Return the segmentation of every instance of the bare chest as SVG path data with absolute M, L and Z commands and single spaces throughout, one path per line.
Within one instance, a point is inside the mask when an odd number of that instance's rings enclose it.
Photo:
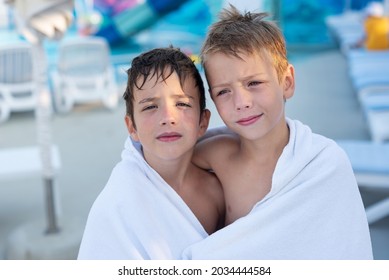
M 220 178 L 224 191 L 226 207 L 226 223 L 229 224 L 237 219 L 246 215 L 251 211 L 255 204 L 264 198 L 271 189 L 273 168 L 269 167 L 255 168 L 245 168 L 245 164 L 230 170 L 225 170 Z

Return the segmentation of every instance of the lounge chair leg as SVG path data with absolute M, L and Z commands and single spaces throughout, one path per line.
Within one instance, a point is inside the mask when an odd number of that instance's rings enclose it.
M 0 100 L 0 123 L 4 122 L 9 118 L 10 114 L 10 110 L 8 106 L 9 105 L 7 105 Z
M 60 113 L 69 113 L 73 106 L 73 101 L 72 101 L 70 96 L 65 96 L 64 90 L 65 89 L 61 88 L 56 92 L 54 94 L 54 102 L 56 111 Z
M 371 224 L 389 215 L 389 198 L 384 199 L 366 208 L 366 212 L 368 223 Z

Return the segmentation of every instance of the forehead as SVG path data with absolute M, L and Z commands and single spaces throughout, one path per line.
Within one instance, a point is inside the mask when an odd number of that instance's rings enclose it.
M 170 94 L 175 95 L 180 94 L 183 96 L 187 96 L 195 98 L 198 98 L 199 94 L 199 91 L 195 84 L 194 78 L 190 75 L 181 82 L 178 74 L 174 71 L 168 76 L 169 72 L 165 71 L 163 76 L 161 73 L 153 73 L 152 75 L 148 76 L 146 80 L 143 85 L 144 77 L 145 76 L 138 76 L 136 83 L 139 86 L 144 85 L 140 89 L 136 87 L 134 89 L 134 95 L 135 99 L 143 98 L 147 95 L 150 96 L 166 94 Z
M 259 71 L 257 70 L 271 71 L 271 68 L 274 68 L 274 64 L 272 58 L 267 51 L 263 51 L 259 52 L 252 52 L 254 53 L 241 52 L 237 53 L 237 56 L 220 52 L 216 53 L 210 54 L 204 64 L 204 67 L 206 71 L 215 73 L 215 71 L 234 71 L 246 69 L 244 70 L 248 71 Z
M 233 55 L 233 54 L 220 51 L 207 54 L 205 59 L 204 62 L 204 66 L 207 67 L 212 66 L 216 60 L 233 60 L 240 61 L 244 63 L 249 63 L 253 61 L 258 62 L 272 63 L 273 61 L 272 57 L 269 52 L 265 49 L 262 49 L 262 50 L 250 52 L 245 52 L 241 51 L 236 53 L 236 55 Z
M 247 75 L 255 73 L 271 73 L 275 72 L 275 69 L 272 57 L 267 51 L 262 51 L 261 52 L 245 53 L 241 52 L 236 56 L 220 52 L 209 54 L 204 64 L 205 69 L 207 73 L 207 77 L 209 78 L 226 76 Z

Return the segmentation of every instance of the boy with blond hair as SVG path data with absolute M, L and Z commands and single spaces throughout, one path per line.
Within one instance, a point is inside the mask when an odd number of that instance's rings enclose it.
M 316 134 L 300 122 L 285 117 L 285 101 L 293 96 L 295 88 L 294 69 L 287 59 L 285 41 L 279 28 L 272 22 L 265 20 L 266 13 L 240 13 L 235 7 L 231 6 L 220 13 L 220 20 L 211 26 L 201 52 L 201 57 L 209 87 L 209 92 L 221 117 L 231 133 L 214 131 L 197 145 L 193 161 L 202 168 L 213 170 L 221 182 L 224 190 L 226 206 L 226 227 L 202 241 L 191 246 L 183 253 L 184 258 L 197 259 L 372 259 L 372 252 L 369 231 L 364 208 L 351 166 L 345 154 L 332 140 Z

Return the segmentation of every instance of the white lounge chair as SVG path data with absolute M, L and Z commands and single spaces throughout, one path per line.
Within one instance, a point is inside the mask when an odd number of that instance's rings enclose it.
M 109 46 L 105 39 L 97 37 L 78 37 L 62 41 L 59 47 L 58 55 L 57 68 L 52 75 L 54 94 L 54 101 L 56 108 L 59 112 L 68 112 L 73 108 L 74 104 L 88 103 L 90 102 L 101 101 L 107 108 L 112 109 L 118 105 L 118 91 L 113 68 L 110 59 L 110 51 Z
M 366 88 L 359 96 L 361 105 L 365 114 L 370 132 L 372 140 L 376 142 L 383 142 L 389 140 L 389 87 L 385 88 L 386 87 L 373 87 L 371 88 Z
M 20 178 L 35 176 L 42 176 L 43 171 L 43 167 L 40 148 L 37 146 L 28 146 L 26 147 L 5 148 L 0 149 L 0 181 L 4 181 L 13 180 Z M 50 152 L 51 154 L 52 164 L 52 168 L 56 176 L 61 168 L 61 162 L 60 153 L 57 145 L 52 144 Z
M 33 66 L 33 58 L 32 47 L 29 43 L 22 41 L 6 44 L 0 45 L 0 122 L 5 121 L 9 118 L 11 112 L 29 111 L 35 109 L 37 100 L 36 85 L 34 81 Z
M 389 140 L 389 74 L 389 51 L 351 50 L 347 56 L 349 67 L 349 75 L 354 88 L 357 94 L 358 99 L 365 114 L 372 139 L 377 142 Z
M 372 51 L 361 49 L 349 51 L 347 58 L 349 69 L 349 73 L 352 83 L 354 87 L 357 92 L 362 90 L 365 88 L 373 86 L 384 86 L 389 85 L 389 51 Z
M 364 16 L 362 11 L 347 11 L 341 14 L 326 16 L 325 21 L 328 30 L 341 49 L 346 56 L 350 46 L 354 44 L 360 40 L 364 35 L 363 18 Z
M 372 141 L 342 140 L 344 141 L 336 141 L 346 152 L 351 162 L 359 187 L 368 190 L 375 191 L 379 191 L 386 195 L 383 199 L 366 208 L 367 217 L 369 224 L 373 223 L 389 215 L 389 142 L 382 143 L 370 142 Z
M 2 99 L 0 99 L 0 123 L 5 121 L 7 118 L 8 120 L 8 118 L 10 114 L 8 106 L 6 105 L 4 100 Z

